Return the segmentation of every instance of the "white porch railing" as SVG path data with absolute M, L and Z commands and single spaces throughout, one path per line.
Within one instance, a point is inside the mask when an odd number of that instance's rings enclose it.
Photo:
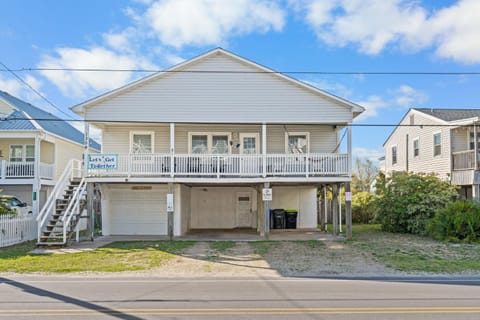
M 342 176 L 349 175 L 349 154 L 321 154 L 313 153 L 311 154 L 270 154 L 264 155 L 204 154 L 174 154 L 174 167 L 171 168 L 172 157 L 168 154 L 140 154 L 118 155 L 116 168 L 103 169 L 89 168 L 88 172 L 89 176 L 124 176 L 128 177 L 135 176 L 153 176 L 196 177 L 236 177 L 289 176 Z
M 40 178 L 45 179 L 52 179 L 54 178 L 55 170 L 55 166 L 52 164 L 50 164 L 40 163 Z
M 0 247 L 4 247 L 31 240 L 35 239 L 37 236 L 37 223 L 34 216 L 19 216 L 8 214 L 4 215 L 0 215 Z
M 0 179 L 7 179 L 24 178 L 22 179 L 34 178 L 34 162 L 13 162 L 5 160 L 2 160 L 0 164 Z M 40 177 L 44 179 L 54 179 L 54 165 L 40 162 Z
M 478 163 L 476 166 L 475 163 L 475 155 L 474 150 L 466 150 L 468 151 L 464 151 L 456 152 L 452 153 L 452 166 L 453 170 L 475 170 L 479 168 Z M 480 160 L 480 155 L 476 158 Z

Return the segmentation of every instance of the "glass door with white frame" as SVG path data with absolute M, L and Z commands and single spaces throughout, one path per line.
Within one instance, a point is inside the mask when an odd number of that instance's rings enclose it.
M 259 141 L 259 135 L 255 133 L 241 133 L 239 137 L 240 137 L 240 154 L 242 155 L 240 158 L 240 173 L 244 175 L 254 175 L 260 173 L 260 162 L 258 141 Z

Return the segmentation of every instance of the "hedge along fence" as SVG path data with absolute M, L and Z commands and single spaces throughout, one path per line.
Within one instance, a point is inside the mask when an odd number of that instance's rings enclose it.
M 35 217 L 31 216 L 24 217 L 11 214 L 0 214 L 0 247 L 4 247 L 27 241 L 33 240 L 37 238 L 37 223 Z

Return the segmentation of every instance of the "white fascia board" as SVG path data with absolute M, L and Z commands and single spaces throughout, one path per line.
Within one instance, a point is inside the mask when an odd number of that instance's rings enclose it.
M 34 138 L 41 135 L 44 132 L 40 130 L 19 130 L 15 131 L 9 130 L 0 130 L 0 139 L 5 139 L 5 138 L 9 139 L 24 138 Z
M 261 65 L 220 48 L 216 48 L 201 55 L 185 61 L 177 65 L 171 67 L 163 71 L 158 72 L 111 91 L 99 96 L 93 98 L 70 108 L 74 113 L 81 115 L 85 115 L 85 109 L 94 104 L 112 97 L 120 93 L 141 85 L 146 82 L 159 78 L 166 75 L 170 72 L 184 68 L 187 66 L 212 55 L 221 53 L 251 66 L 300 86 L 307 89 L 312 92 L 331 99 L 352 110 L 354 117 L 365 111 L 365 108 L 357 104 L 317 88 L 313 86 L 295 79 L 289 76 L 279 73 L 274 70 Z
M 480 120 L 479 119 L 478 117 L 472 117 L 472 118 L 456 120 L 454 121 L 450 121 L 449 124 L 459 126 L 472 125 Z

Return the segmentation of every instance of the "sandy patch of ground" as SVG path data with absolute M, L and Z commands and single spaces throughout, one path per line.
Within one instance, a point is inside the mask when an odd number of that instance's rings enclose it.
M 245 242 L 236 242 L 234 247 L 228 249 L 224 252 L 219 252 L 211 247 L 210 242 L 199 242 L 161 267 L 149 272 L 158 276 L 235 276 L 242 277 L 254 276 L 265 277 L 288 276 L 351 275 L 400 275 L 401 273 L 387 268 L 381 264 L 377 263 L 374 258 L 367 253 L 357 250 L 341 241 L 318 242 L 312 241 L 304 242 L 290 241 L 286 242 L 271 242 L 261 243 L 262 247 L 258 248 L 255 243 Z

